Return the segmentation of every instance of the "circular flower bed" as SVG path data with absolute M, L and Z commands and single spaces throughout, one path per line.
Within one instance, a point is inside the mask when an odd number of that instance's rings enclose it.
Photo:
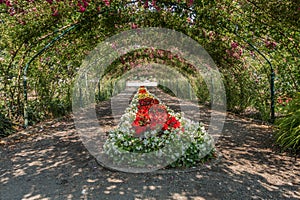
M 148 162 L 138 155 L 152 152 L 156 160 L 162 155 L 169 155 L 170 158 L 161 162 L 169 162 L 168 167 L 190 167 L 206 161 L 214 156 L 215 151 L 212 137 L 208 134 L 202 125 L 183 117 L 181 113 L 176 113 L 163 103 L 156 97 L 148 91 L 145 87 L 141 86 L 138 91 L 134 96 L 131 103 L 123 115 L 117 128 L 109 133 L 108 138 L 104 145 L 104 153 L 115 163 L 130 163 L 130 166 L 144 166 Z

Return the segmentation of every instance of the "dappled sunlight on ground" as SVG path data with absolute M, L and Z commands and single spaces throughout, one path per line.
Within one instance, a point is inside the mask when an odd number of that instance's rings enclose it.
M 213 199 L 300 199 L 300 162 L 298 158 L 282 153 L 275 152 L 272 146 L 272 129 L 268 125 L 237 117 L 232 115 L 228 115 L 222 134 L 216 146 L 221 155 L 220 160 L 212 164 L 206 164 L 188 171 L 175 170 L 166 172 L 162 171 L 149 174 L 131 174 L 110 171 L 100 166 L 83 145 L 74 127 L 74 123 L 70 117 L 39 124 L 24 131 L 2 140 L 0 148 L 0 200 L 25 199 L 46 199 L 50 200 L 63 199 L 77 200 L 82 199 L 115 199 L 119 200 L 140 199 L 154 200 L 159 199 L 190 200 Z M 102 122 L 109 124 L 108 119 L 112 120 L 110 116 Z M 207 122 L 208 118 L 203 118 L 203 122 Z

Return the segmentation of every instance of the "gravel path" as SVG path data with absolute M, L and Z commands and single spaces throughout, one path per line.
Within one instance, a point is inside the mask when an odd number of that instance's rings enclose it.
M 221 155 L 218 162 L 201 166 L 188 171 L 181 171 L 175 170 L 167 173 L 133 174 L 110 171 L 100 166 L 83 145 L 76 132 L 72 118 L 68 117 L 42 123 L 4 139 L 0 140 L 0 200 L 39 199 L 68 199 L 72 200 L 85 199 L 93 199 L 97 200 L 108 199 L 124 200 L 137 199 L 147 199 L 151 200 L 162 199 L 187 200 L 214 199 L 300 199 L 300 165 L 299 158 L 280 153 L 272 146 L 272 128 L 267 125 L 247 119 L 228 114 L 226 120 L 222 134 L 216 145 Z M 105 102 L 97 108 L 104 115 L 99 114 L 99 118 L 106 116 L 105 120 L 99 123 L 111 127 L 116 124 L 109 115 L 111 111 L 109 102 Z M 202 112 L 201 117 L 206 124 L 209 117 L 209 109 L 199 108 Z M 176 99 L 167 96 L 163 100 L 168 101 L 168 105 L 176 109 Z

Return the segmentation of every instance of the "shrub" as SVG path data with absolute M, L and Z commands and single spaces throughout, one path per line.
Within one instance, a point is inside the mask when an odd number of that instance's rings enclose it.
M 277 126 L 278 130 L 276 134 L 276 141 L 280 146 L 283 150 L 291 150 L 295 152 L 299 152 L 300 148 L 300 92 L 296 94 L 295 98 L 285 106 L 285 116 L 282 118 L 276 121 Z
M 1 112 L 0 114 L 0 138 L 3 137 L 5 137 L 11 134 L 12 132 L 13 134 L 13 123 L 6 117 Z

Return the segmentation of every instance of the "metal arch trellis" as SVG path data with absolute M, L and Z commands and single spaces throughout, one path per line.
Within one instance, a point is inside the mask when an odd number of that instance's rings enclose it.
M 271 105 L 271 115 L 270 119 L 271 123 L 274 123 L 275 119 L 275 84 L 274 86 L 275 74 L 274 69 L 271 62 L 270 61 L 266 56 L 262 53 L 252 44 L 244 38 L 238 34 L 238 25 L 236 25 L 235 32 L 236 35 L 241 38 L 248 44 L 257 52 L 265 59 L 270 66 L 270 87 Z
M 23 78 L 24 96 L 24 128 L 28 127 L 28 113 L 27 106 L 28 102 L 27 87 L 27 71 L 30 65 L 35 59 L 36 58 L 44 52 L 52 45 L 57 41 L 59 40 L 72 30 L 79 26 L 83 21 L 73 25 L 64 31 L 59 35 L 52 40 L 36 54 L 29 60 L 25 66 L 23 74 Z M 273 67 L 271 63 L 265 56 L 265 55 L 260 52 L 254 45 L 249 42 L 244 38 L 238 34 L 238 27 L 236 24 L 235 34 L 239 37 L 241 38 L 248 44 L 264 58 L 270 66 L 271 74 L 270 86 L 271 98 L 271 122 L 274 122 L 275 118 L 275 89 L 274 85 L 275 73 Z M 111 9 L 106 9 L 97 13 L 96 15 L 102 14 L 106 12 L 107 11 L 111 11 Z
M 77 23 L 73 25 L 64 31 L 53 39 L 37 53 L 26 63 L 23 73 L 23 83 L 24 101 L 24 128 L 27 128 L 29 120 L 28 119 L 28 103 L 27 84 L 27 72 L 30 65 L 35 59 L 43 53 L 51 46 L 56 42 L 66 35 L 68 33 L 79 26 L 80 25 L 84 22 L 90 18 L 87 18 L 87 19 Z M 103 10 L 98 12 L 94 15 L 92 16 L 98 16 L 96 15 L 102 14 L 109 11 L 112 11 L 112 9 L 105 9 Z M 53 33 L 57 32 L 58 31 L 54 31 Z
M 74 25 L 70 27 L 62 33 L 56 37 L 52 40 L 36 54 L 26 63 L 23 74 L 24 99 L 24 127 L 27 128 L 28 126 L 28 102 L 27 85 L 27 72 L 30 65 L 35 59 L 36 58 L 44 52 L 57 41 L 63 37 L 66 34 L 77 27 L 79 25 L 77 24 Z
M 57 41 L 59 40 L 72 30 L 79 26 L 83 22 L 89 19 L 88 17 L 87 19 L 82 21 L 78 23 L 73 25 L 64 31 L 59 35 L 52 40 L 37 53 L 26 63 L 23 73 L 23 84 L 24 102 L 24 128 L 27 128 L 28 126 L 28 103 L 27 84 L 27 72 L 30 65 L 35 59 L 43 53 L 51 46 Z M 105 7 L 104 9 L 98 12 L 94 15 L 92 16 L 96 16 L 107 12 L 116 11 L 115 9 L 107 8 Z M 136 1 L 131 1 L 133 2 L 129 2 L 128 5 L 134 3 L 138 2 Z M 53 33 L 57 32 L 58 31 L 54 31 Z

